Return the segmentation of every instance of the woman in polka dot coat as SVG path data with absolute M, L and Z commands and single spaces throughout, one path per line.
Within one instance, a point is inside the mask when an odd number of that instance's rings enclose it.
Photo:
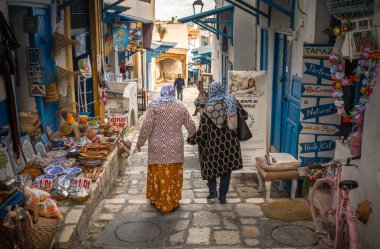
M 220 177 L 219 200 L 221 204 L 225 204 L 232 171 L 241 169 L 243 166 L 240 145 L 236 132 L 237 124 L 237 115 L 241 107 L 233 96 L 224 93 L 224 87 L 218 82 L 213 82 L 209 88 L 209 100 L 200 121 L 200 124 L 195 136 L 188 139 L 188 142 L 193 145 L 198 144 L 198 148 L 200 157 L 200 162 L 202 178 L 208 181 L 209 193 L 208 199 L 213 199 L 218 197 L 216 182 L 216 178 Z

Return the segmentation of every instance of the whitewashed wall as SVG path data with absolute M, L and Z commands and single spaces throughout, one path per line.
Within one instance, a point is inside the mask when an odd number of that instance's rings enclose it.
M 174 47 L 177 48 L 181 48 L 188 49 L 188 32 L 187 25 L 185 24 L 161 24 L 164 25 L 162 26 L 167 28 L 167 33 L 164 37 L 163 41 L 166 42 L 175 42 L 178 44 Z M 157 31 L 157 24 L 156 24 L 153 31 L 153 36 L 152 40 L 155 41 L 160 41 L 160 39 L 159 35 Z

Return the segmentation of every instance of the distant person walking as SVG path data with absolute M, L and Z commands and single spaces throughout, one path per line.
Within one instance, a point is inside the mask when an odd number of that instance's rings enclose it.
M 174 85 L 175 90 L 176 88 L 177 95 L 177 99 L 182 101 L 183 99 L 183 89 L 185 85 L 184 79 L 182 77 L 181 79 L 181 74 L 178 74 L 178 78 L 175 80 Z
M 148 139 L 148 163 L 147 186 L 146 198 L 162 213 L 166 213 L 172 211 L 178 207 L 181 197 L 183 178 L 184 146 L 184 140 L 182 130 L 183 124 L 188 132 L 189 136 L 194 136 L 196 130 L 196 126 L 187 109 L 185 104 L 175 99 L 175 91 L 172 85 L 166 85 L 161 88 L 160 97 L 151 102 L 148 108 L 147 113 L 142 125 L 135 150 L 139 151 Z
M 217 187 L 217 178 L 220 177 L 219 198 L 220 204 L 225 204 L 231 177 L 231 172 L 242 168 L 243 166 L 240 145 L 237 135 L 237 115 L 241 107 L 235 98 L 231 95 L 225 94 L 223 85 L 215 81 L 209 87 L 208 95 L 209 99 L 204 109 L 196 135 L 193 137 L 189 137 L 188 142 L 193 145 L 198 144 L 199 150 L 199 157 L 201 169 L 201 174 L 203 179 L 208 181 L 209 194 L 206 199 L 211 199 L 218 198 Z

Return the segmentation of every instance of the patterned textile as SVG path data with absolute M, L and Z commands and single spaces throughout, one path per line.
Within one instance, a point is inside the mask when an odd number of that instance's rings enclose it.
M 181 199 L 181 195 L 183 179 L 183 163 L 177 163 L 175 164 L 152 164 L 148 165 L 147 184 L 147 189 L 146 198 L 160 210 L 160 212 L 165 213 L 172 211 L 174 208 L 178 207 L 178 204 Z
M 155 105 L 149 107 L 144 121 L 142 125 L 137 143 L 137 147 L 142 147 L 148 139 L 148 164 L 177 163 L 183 163 L 184 157 L 184 140 L 182 130 L 182 125 L 184 125 L 188 132 L 190 137 L 194 135 L 196 131 L 196 127 L 194 122 L 186 108 L 185 104 L 177 100 L 172 102 Z
M 175 90 L 173 86 L 171 85 L 164 85 L 161 90 L 160 93 L 160 97 L 154 100 L 150 103 L 150 106 L 164 103 L 168 103 L 172 102 L 176 100 L 175 95 Z
M 223 100 L 215 102 L 207 107 L 207 111 L 209 114 L 204 113 L 201 118 L 200 125 L 194 137 L 190 137 L 187 141 L 191 144 L 198 144 L 198 148 L 200 157 L 199 157 L 201 168 L 201 174 L 203 179 L 205 180 L 219 177 L 226 173 L 231 173 L 231 171 L 241 169 L 243 166 L 241 154 L 240 143 L 237 137 L 237 133 L 234 131 L 229 129 L 227 125 L 227 117 L 225 109 L 226 105 Z M 240 111 L 240 106 L 238 106 L 238 111 Z
M 236 116 L 237 114 L 237 105 L 236 100 L 232 95 L 228 94 L 225 93 L 224 89 L 222 84 L 216 81 L 215 81 L 210 84 L 208 94 L 209 94 L 209 98 L 208 102 L 206 106 L 208 106 L 212 104 L 217 101 L 224 100 L 224 101 L 227 105 L 227 114 L 230 116 Z

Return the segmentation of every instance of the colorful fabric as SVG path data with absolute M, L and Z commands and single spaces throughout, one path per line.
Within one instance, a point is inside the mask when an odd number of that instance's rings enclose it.
M 159 104 L 168 103 L 172 102 L 176 100 L 175 95 L 175 90 L 173 86 L 168 84 L 163 86 L 160 92 L 160 97 L 152 101 L 149 106 L 157 105 Z
M 210 84 L 208 94 L 209 99 L 207 104 L 205 105 L 207 106 L 223 99 L 227 106 L 227 115 L 232 116 L 236 116 L 237 114 L 237 106 L 236 99 L 231 95 L 226 93 L 222 84 L 216 81 L 215 81 Z
M 137 143 L 137 147 L 142 147 L 148 139 L 148 164 L 177 163 L 183 163 L 184 159 L 184 139 L 182 129 L 183 124 L 188 132 L 189 137 L 193 136 L 196 131 L 196 126 L 187 109 L 184 103 L 177 100 L 172 101 L 174 102 L 153 105 L 148 108 L 147 113 L 142 125 Z
M 146 197 L 161 213 L 165 213 L 169 212 L 178 207 L 178 204 L 181 199 L 181 195 L 183 180 L 183 163 L 176 163 L 174 164 L 152 164 L 148 165 L 147 184 L 147 188 Z

